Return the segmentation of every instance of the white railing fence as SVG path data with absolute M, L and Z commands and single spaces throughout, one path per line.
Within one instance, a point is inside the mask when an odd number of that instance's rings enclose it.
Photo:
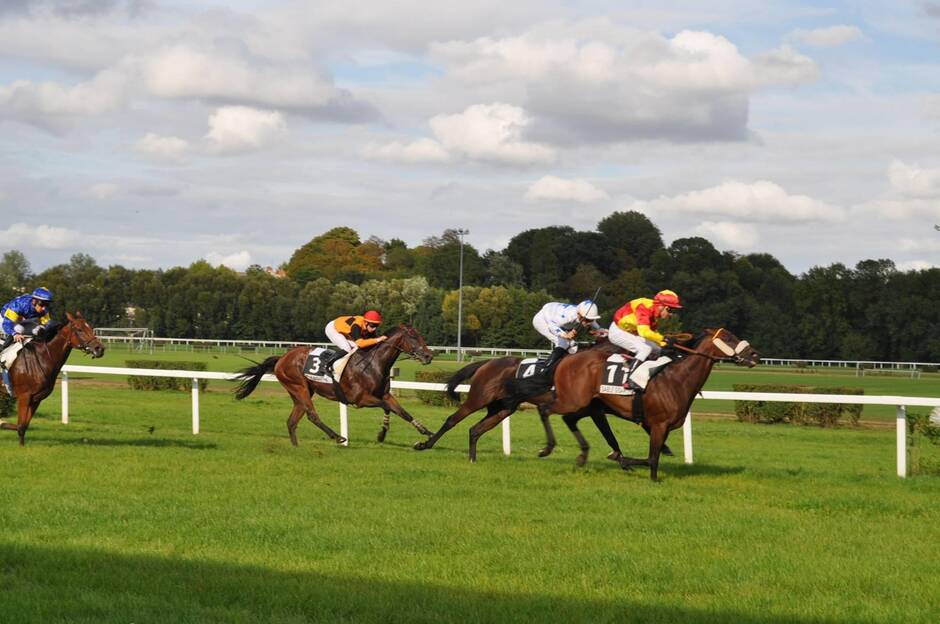
M 892 405 L 896 407 L 896 421 L 897 475 L 904 478 L 907 474 L 907 433 L 906 412 L 907 406 L 928 407 L 940 407 L 940 397 L 871 396 L 781 393 L 754 393 L 719 391 L 703 391 L 700 396 L 707 400 L 739 400 L 777 402 L 860 404 L 867 405 Z M 143 369 L 76 365 L 65 365 L 61 372 L 62 424 L 69 424 L 69 373 L 88 373 L 106 375 L 188 378 L 192 380 L 192 432 L 197 435 L 200 430 L 199 397 L 199 379 L 209 379 L 235 381 L 235 374 L 231 373 L 175 370 Z M 444 391 L 447 385 L 440 383 L 400 381 L 393 380 L 390 386 L 395 389 L 406 389 Z M 692 434 L 692 414 L 690 410 L 683 427 L 684 462 L 689 464 L 693 463 Z M 507 456 L 511 453 L 510 430 L 510 417 L 502 421 L 503 451 Z M 348 411 L 346 405 L 340 404 L 340 434 L 348 439 Z M 456 387 L 457 392 L 467 392 L 470 385 L 463 384 Z M 263 381 L 277 381 L 271 374 L 262 376 Z

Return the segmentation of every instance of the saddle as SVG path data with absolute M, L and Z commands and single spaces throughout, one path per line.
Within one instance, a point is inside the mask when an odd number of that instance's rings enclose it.
M 31 341 L 31 338 L 28 338 L 22 342 L 14 342 L 0 353 L 0 363 L 2 363 L 3 367 L 9 370 L 16 359 L 20 352 L 27 343 Z
M 316 347 L 310 350 L 304 364 L 303 371 L 304 376 L 312 381 L 323 383 L 330 383 L 334 381 L 334 375 L 337 381 L 342 374 L 342 369 L 336 375 L 334 372 L 334 363 L 347 354 L 326 348 Z
M 630 374 L 630 366 L 633 359 L 623 354 L 612 354 L 606 361 L 603 376 L 599 385 L 600 394 L 632 395 L 639 391 L 644 391 L 650 379 L 663 370 L 673 359 L 664 355 L 655 360 L 647 360 L 641 364 Z
M 526 379 L 543 375 L 547 372 L 546 364 L 549 357 L 541 358 L 529 358 L 521 360 L 516 370 L 514 377 L 517 379 Z

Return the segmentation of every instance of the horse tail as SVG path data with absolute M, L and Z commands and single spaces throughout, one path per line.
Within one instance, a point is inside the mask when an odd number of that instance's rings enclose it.
M 463 381 L 472 377 L 477 371 L 481 367 L 490 360 L 482 360 L 484 361 L 474 362 L 464 367 L 455 373 L 452 377 L 448 379 L 446 387 L 446 395 L 455 401 L 459 403 L 459 397 L 455 391 L 456 386 Z
M 260 382 L 264 374 L 272 372 L 276 364 L 279 360 L 281 356 L 272 356 L 259 363 L 254 363 L 257 365 L 241 369 L 235 379 L 243 381 L 234 391 L 236 400 L 241 400 L 250 395 Z

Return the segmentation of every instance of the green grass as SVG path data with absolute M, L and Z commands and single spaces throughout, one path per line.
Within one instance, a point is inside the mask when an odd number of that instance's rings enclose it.
M 277 385 L 265 383 L 245 402 L 233 402 L 224 383 L 213 383 L 202 397 L 202 434 L 191 436 L 188 392 L 133 392 L 117 382 L 94 379 L 72 383 L 71 425 L 58 424 L 58 394 L 46 400 L 22 450 L 11 432 L 0 438 L 0 461 L 8 474 L 0 515 L 0 622 L 149 622 L 933 622 L 940 609 L 939 477 L 895 478 L 893 432 L 875 428 L 820 428 L 746 425 L 721 416 L 695 419 L 695 465 L 668 457 L 661 466 L 662 483 L 650 483 L 646 469 L 625 473 L 603 457 L 607 449 L 588 423 L 584 429 L 595 450 L 585 470 L 572 467 L 577 447 L 557 419 L 558 451 L 547 459 L 534 458 L 543 436 L 532 410 L 513 416 L 513 456 L 502 456 L 498 432 L 482 438 L 478 464 L 466 462 L 467 423 L 462 423 L 433 450 L 419 453 L 409 449 L 419 434 L 396 418 L 386 444 L 372 442 L 382 420 L 379 410 L 352 410 L 349 448 L 337 447 L 306 421 L 299 428 L 300 447 L 291 448 L 284 426 L 290 402 Z M 645 455 L 645 435 L 633 425 L 619 421 L 613 424 L 626 453 Z M 407 402 L 408 409 L 434 429 L 448 412 Z M 336 429 L 336 405 L 319 401 L 322 415 Z

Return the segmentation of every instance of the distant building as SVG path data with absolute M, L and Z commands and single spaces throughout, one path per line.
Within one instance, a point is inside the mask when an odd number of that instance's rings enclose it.
M 273 277 L 278 278 L 287 278 L 287 273 L 283 268 L 279 268 L 275 269 L 270 266 L 265 266 L 265 273 Z

